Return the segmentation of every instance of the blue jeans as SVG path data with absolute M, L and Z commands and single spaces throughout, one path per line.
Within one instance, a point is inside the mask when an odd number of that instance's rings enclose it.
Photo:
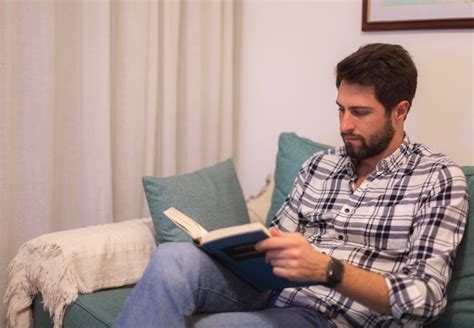
M 116 323 L 115 327 L 264 327 L 331 327 L 330 323 L 322 316 L 313 310 L 300 307 L 278 308 L 272 307 L 270 301 L 271 295 L 267 292 L 260 292 L 241 280 L 193 245 L 189 243 L 166 243 L 160 245 L 152 256 L 149 264 L 142 278 L 132 291 L 123 308 Z

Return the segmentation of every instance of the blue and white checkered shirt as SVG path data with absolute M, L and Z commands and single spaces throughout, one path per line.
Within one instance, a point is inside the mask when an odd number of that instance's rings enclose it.
M 293 190 L 271 224 L 284 231 L 299 231 L 319 251 L 363 269 L 382 274 L 388 287 L 393 317 L 379 314 L 331 289 L 318 285 L 305 288 L 288 288 L 280 292 L 275 305 L 279 307 L 296 306 L 310 307 L 324 314 L 338 327 L 354 326 L 375 327 L 417 327 L 442 312 L 446 304 L 446 287 L 451 275 L 455 252 L 462 238 L 467 215 L 467 188 L 464 174 L 459 167 L 443 155 L 434 153 L 423 145 L 411 143 L 407 137 L 394 153 L 377 164 L 376 171 L 371 175 L 353 192 L 352 187 L 357 177 L 344 147 L 315 154 L 305 162 L 295 181 Z

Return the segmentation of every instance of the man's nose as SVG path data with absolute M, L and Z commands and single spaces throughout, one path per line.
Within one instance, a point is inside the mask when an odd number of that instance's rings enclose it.
M 354 131 L 355 127 L 353 118 L 351 114 L 349 113 L 344 113 L 340 118 L 340 131 L 343 132 L 350 132 Z

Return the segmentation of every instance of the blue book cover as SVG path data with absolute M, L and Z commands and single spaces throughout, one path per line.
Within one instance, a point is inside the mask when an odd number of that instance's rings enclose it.
M 268 237 L 264 230 L 260 230 L 221 238 L 210 241 L 203 244 L 195 244 L 220 262 L 238 276 L 259 290 L 263 291 L 270 290 L 280 290 L 289 287 L 296 287 L 308 285 L 307 283 L 295 282 L 275 275 L 272 271 L 271 265 L 266 262 L 264 252 L 255 251 L 254 245 L 259 241 Z

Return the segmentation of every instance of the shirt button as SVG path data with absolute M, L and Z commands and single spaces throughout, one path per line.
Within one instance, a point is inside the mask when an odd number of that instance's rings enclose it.
M 349 208 L 345 208 L 344 211 L 346 214 L 350 213 L 350 209 Z
M 342 235 L 338 235 L 338 239 L 341 240 L 345 239 L 344 238 L 344 236 Z

